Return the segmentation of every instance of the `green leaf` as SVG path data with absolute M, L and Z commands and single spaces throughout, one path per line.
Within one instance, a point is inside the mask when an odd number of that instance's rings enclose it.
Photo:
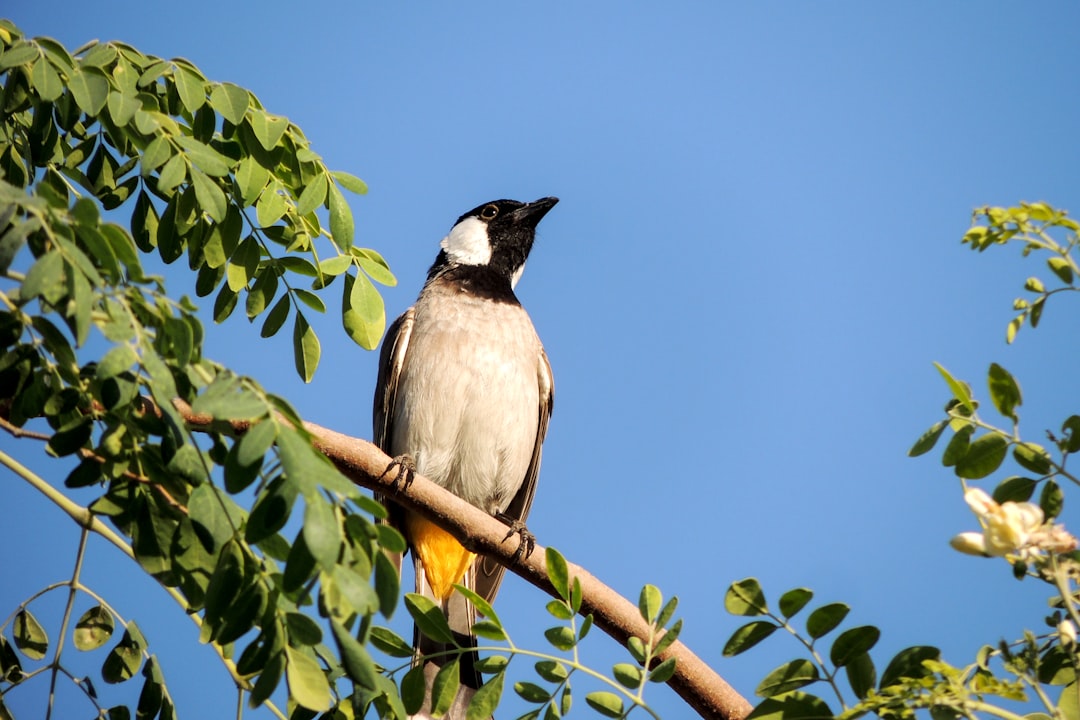
M 948 425 L 948 420 L 943 420 L 936 423 L 923 433 L 908 452 L 908 457 L 915 457 L 920 456 L 930 451 L 936 444 L 945 429 Z
M 967 452 L 970 446 L 970 439 L 976 428 L 972 425 L 966 425 L 955 432 L 954 436 L 950 440 L 943 452 L 941 461 L 944 466 L 948 467 L 955 466 L 963 457 Z
M 670 657 L 653 667 L 648 674 L 648 681 L 658 683 L 665 683 L 672 678 L 678 665 L 675 657 Z
M 1039 504 L 1047 520 L 1050 520 L 1059 516 L 1063 508 L 1064 498 L 1063 492 L 1054 480 L 1047 480 L 1043 487 L 1040 495 Z
M 23 609 L 16 614 L 13 627 L 13 637 L 15 645 L 25 656 L 33 660 L 42 660 L 48 651 L 48 639 L 44 629 L 29 610 Z
M 165 164 L 159 172 L 157 186 L 160 191 L 165 192 L 171 191 L 183 183 L 187 176 L 187 162 L 183 155 L 178 154 L 171 157 Z
M 460 584 L 455 584 L 454 587 L 472 603 L 479 614 L 481 614 L 501 628 L 501 622 L 492 605 L 485 599 L 472 589 Z M 383 544 L 384 549 L 391 550 L 393 549 Z M 386 525 L 380 525 L 379 530 L 383 529 Z M 404 551 L 403 547 L 399 551 Z
M 196 534 L 208 552 L 214 553 L 233 537 L 236 527 L 226 510 L 222 498 L 218 494 L 218 490 L 212 485 L 208 483 L 196 487 L 192 492 L 188 504 L 188 514 Z
M 455 640 L 452 632 L 442 611 L 431 599 L 417 593 L 409 593 L 405 595 L 404 602 L 406 608 L 419 630 L 427 637 L 437 642 L 449 644 L 455 644 Z
M 239 245 L 232 255 L 226 268 L 226 278 L 229 289 L 236 293 L 247 287 L 251 279 L 257 274 L 261 254 L 258 242 L 253 236 L 248 236 Z
M 259 226 L 264 228 L 272 226 L 284 215 L 288 208 L 288 203 L 282 192 L 281 185 L 276 181 L 271 181 L 263 189 L 256 204 L 256 216 Z
M 753 621 L 737 628 L 725 645 L 722 654 L 726 657 L 738 655 L 756 645 L 776 631 L 779 626 L 767 621 Z
M 277 687 L 285 670 L 285 653 L 280 651 L 270 655 L 252 690 L 248 703 L 253 707 L 257 707 L 267 700 Z
M 235 126 L 242 123 L 249 104 L 249 94 L 247 90 L 230 83 L 218 83 L 213 86 L 210 96 L 210 102 L 213 108 Z
M 288 318 L 291 307 L 288 294 L 285 294 L 277 301 L 271 311 L 267 314 L 260 332 L 260 336 L 264 338 L 270 337 L 276 334 L 280 329 Z
M 663 601 L 661 591 L 656 587 L 652 585 L 644 585 L 639 595 L 638 608 L 643 619 L 652 624 L 658 615 Z
M 1009 441 L 1002 435 L 994 431 L 983 435 L 971 443 L 966 453 L 956 463 L 955 472 L 959 477 L 967 479 L 978 479 L 986 477 L 998 469 L 1004 460 L 1008 449 Z
M 767 614 L 768 610 L 764 594 L 758 581 L 754 578 L 748 578 L 731 584 L 726 592 L 724 602 L 726 610 L 733 615 L 748 616 Z
M 58 303 L 65 293 L 65 266 L 62 255 L 58 250 L 51 250 L 37 259 L 27 273 L 23 281 L 20 294 L 23 298 L 28 299 L 36 297 L 42 297 L 52 304 Z
M 368 190 L 366 183 L 357 177 L 348 173 L 340 171 L 332 171 L 331 175 L 338 184 L 356 194 L 366 194 Z
M 569 578 L 568 567 L 565 558 L 555 548 L 549 547 L 545 549 L 545 560 L 547 575 L 558 595 L 565 600 L 569 599 Z
M 104 662 L 101 672 L 105 682 L 113 684 L 123 682 L 135 676 L 141 667 L 142 655 L 138 645 L 125 634 L 124 640 L 112 649 Z
M 818 720 L 835 717 L 834 713 L 822 699 L 809 694 L 796 691 L 791 693 L 775 697 L 768 698 L 762 702 L 747 716 L 747 720 Z
M 1045 475 L 1050 472 L 1052 465 L 1051 458 L 1045 449 L 1038 444 L 1027 442 L 1016 443 L 1013 449 L 1013 457 L 1020 466 L 1039 475 Z
M 284 649 L 286 658 L 286 675 L 291 699 L 305 708 L 319 712 L 324 712 L 332 708 L 333 702 L 328 680 L 316 661 L 304 652 L 286 645 Z
M 834 665 L 838 667 L 844 666 L 858 656 L 867 652 L 876 644 L 880 636 L 880 630 L 873 626 L 859 626 L 845 631 L 837 637 L 830 650 L 830 658 Z
M 306 215 L 312 212 L 326 201 L 328 181 L 325 174 L 320 173 L 308 184 L 298 198 L 296 205 L 296 210 L 299 215 Z
M 361 687 L 374 691 L 377 687 L 377 671 L 373 660 L 367 651 L 351 634 L 342 624 L 331 618 L 331 628 L 341 656 L 343 666 L 349 678 Z
M 937 647 L 925 646 L 914 646 L 902 650 L 893 657 L 882 674 L 880 682 L 880 688 L 884 689 L 899 682 L 903 678 L 919 679 L 931 675 L 931 671 L 925 667 L 924 661 L 940 659 L 940 651 Z
M 586 703 L 600 714 L 606 717 L 619 718 L 624 714 L 623 703 L 622 699 L 617 695 L 613 693 L 605 691 L 595 691 L 586 695 Z
M 111 348 L 98 363 L 95 375 L 99 380 L 110 378 L 125 372 L 138 362 L 138 357 L 133 347 L 125 342 Z
M 410 716 L 418 713 L 422 706 L 425 698 L 426 690 L 425 678 L 423 665 L 417 665 L 408 671 L 402 679 L 400 695 L 405 709 Z
M 210 146 L 192 137 L 184 135 L 178 135 L 173 139 L 185 152 L 192 164 L 200 169 L 207 175 L 215 177 L 223 177 L 229 174 L 233 161 Z
M 1055 256 L 1048 259 L 1047 263 L 1052 272 L 1066 285 L 1071 285 L 1073 281 L 1073 272 L 1069 260 L 1065 257 Z
M 248 206 L 252 204 L 259 198 L 269 179 L 269 171 L 263 167 L 251 156 L 246 156 L 240 161 L 235 174 L 235 179 L 239 187 L 244 205 Z
M 237 461 L 242 465 L 249 466 L 257 463 L 261 464 L 266 454 L 276 437 L 277 424 L 272 420 L 266 420 L 251 425 L 245 434 L 237 441 L 238 445 Z
M 320 273 L 327 276 L 335 277 L 344 273 L 353 265 L 354 259 L 348 255 L 341 254 L 320 262 L 319 267 Z
M 302 380 L 307 383 L 311 381 L 317 368 L 321 353 L 321 347 L 315 332 L 310 327 L 302 313 L 297 313 L 294 324 L 293 343 L 295 367 Z
M 351 275 L 344 275 L 342 306 L 342 320 L 345 330 L 356 343 L 365 349 L 372 350 L 378 346 L 385 324 L 385 308 L 381 296 L 364 274 L 358 274 L 355 278 Z
M 343 252 L 347 252 L 353 243 L 354 229 L 354 222 L 351 210 L 340 191 L 334 183 L 328 183 L 328 195 L 331 233 L 334 244 Z
M 374 250 L 353 246 L 349 251 L 358 261 L 363 269 L 374 281 L 387 286 L 396 286 L 397 282 L 396 278 L 390 270 L 389 265 L 381 255 Z
M 806 588 L 795 588 L 785 593 L 779 600 L 779 605 L 781 612 L 785 618 L 790 618 L 799 612 L 813 597 L 813 592 Z
M 998 411 L 1004 416 L 1016 420 L 1015 408 L 1022 404 L 1022 396 L 1019 386 L 1011 374 L 997 363 L 991 363 L 988 375 L 988 381 L 991 397 Z
M 385 618 L 390 618 L 397 606 L 400 593 L 400 574 L 398 569 L 385 552 L 377 552 L 375 556 L 374 568 L 375 578 L 375 590 L 379 600 L 379 611 Z
M 387 628 L 379 626 L 373 626 L 370 631 L 369 636 L 370 641 L 373 646 L 380 651 L 392 657 L 401 658 L 407 658 L 412 656 L 413 651 L 411 645 L 398 635 L 391 630 Z
M 94 68 L 77 68 L 69 77 L 68 86 L 77 105 L 88 115 L 96 117 L 106 105 L 110 87 L 108 79 L 101 71 Z
M 822 637 L 837 627 L 846 617 L 850 609 L 845 603 L 831 603 L 818 608 L 809 615 L 806 622 L 807 632 L 814 639 Z
M 109 93 L 107 100 L 107 104 L 110 116 L 118 127 L 122 127 L 128 124 L 134 117 L 136 113 L 141 107 L 141 101 L 135 94 L 121 91 L 114 91 Z
M 466 720 L 484 720 L 491 717 L 499 704 L 504 687 L 505 673 L 500 671 L 482 685 L 473 696 L 466 711 Z
M 764 678 L 755 690 L 755 694 L 761 697 L 771 697 L 795 690 L 820 680 L 817 668 L 811 661 L 803 659 L 796 659 L 782 665 L 773 670 Z
M 173 76 L 176 83 L 176 87 L 182 103 L 189 113 L 194 114 L 206 101 L 205 81 L 201 76 L 185 64 L 177 63 L 173 67 Z
M 612 671 L 614 679 L 624 687 L 635 691 L 642 684 L 644 677 L 644 671 L 640 666 L 628 663 L 619 663 L 614 665 Z M 547 696 L 547 693 L 541 689 L 544 694 L 544 700 Z
M 296 646 L 306 646 L 313 647 L 322 642 L 323 636 L 322 630 L 317 622 L 303 613 L 295 612 L 286 612 L 285 617 L 290 643 Z
M 312 555 L 325 571 L 332 571 L 337 561 L 342 542 L 341 529 L 332 505 L 323 498 L 314 494 L 306 503 L 303 529 L 304 539 Z
M 47 451 L 55 457 L 64 457 L 72 454 L 86 446 L 91 437 L 93 429 L 92 419 L 88 416 L 81 416 L 66 423 L 51 436 L 47 443 Z
M 973 412 L 976 410 L 970 394 L 970 391 L 965 383 L 957 380 L 942 366 L 935 362 L 934 365 L 945 380 L 954 396 L 968 411 Z
M 198 169 L 193 167 L 190 172 L 191 180 L 195 190 L 196 197 L 202 210 L 216 222 L 221 222 L 225 219 L 228 206 L 226 197 L 219 185 Z
M 46 59 L 40 58 L 34 64 L 30 74 L 32 84 L 42 99 L 48 102 L 52 102 L 59 98 L 64 92 L 64 85 L 58 73 Z M 4 61 L 0 59 L 0 65 Z
M 32 45 L 24 41 L 10 48 L 6 48 L 4 53 L 0 57 L 0 70 L 4 70 L 34 61 L 40 57 L 38 49 Z
M 874 689 L 876 682 L 876 670 L 869 653 L 863 653 L 852 658 L 845 667 L 849 684 L 856 696 L 861 699 L 865 699 L 870 691 Z
M 1019 502 L 1027 502 L 1031 497 L 1037 484 L 1035 480 L 1028 478 L 1017 476 L 1012 476 L 1001 482 L 994 490 L 992 496 L 994 501 L 1000 504 L 1008 501 Z
M 460 657 L 454 657 L 439 669 L 432 684 L 431 696 L 432 716 L 441 718 L 452 706 L 460 685 Z
M 1074 453 L 1080 451 L 1080 416 L 1076 415 L 1072 415 L 1063 422 L 1062 431 L 1065 435 L 1062 446 L 1063 452 Z
M 576 645 L 578 640 L 573 631 L 570 627 L 562 626 L 550 628 L 544 631 L 544 636 L 552 646 L 559 650 L 568 651 Z
M 1080 720 L 1080 684 L 1073 682 L 1063 688 L 1058 700 L 1057 707 L 1058 712 L 1063 720 Z
M 270 115 L 259 109 L 253 109 L 248 121 L 258 141 L 266 151 L 273 150 L 289 126 L 287 118 Z

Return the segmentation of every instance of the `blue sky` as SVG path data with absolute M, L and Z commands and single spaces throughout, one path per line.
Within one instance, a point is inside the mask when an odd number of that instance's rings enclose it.
M 719 652 L 739 622 L 722 611 L 722 595 L 729 582 L 754 574 L 774 596 L 799 584 L 852 605 L 851 623 L 880 625 L 879 664 L 908 644 L 939 644 L 954 664 L 967 663 L 979 646 L 1040 626 L 1048 592 L 1031 581 L 1015 583 L 1004 564 L 959 556 L 946 545 L 952 533 L 975 527 L 956 480 L 935 458 L 906 459 L 912 441 L 938 417 L 948 392 L 931 363 L 939 361 L 983 394 L 990 361 L 1009 367 L 1023 385 L 1022 427 L 1035 440 L 1076 410 L 1074 299 L 1052 300 L 1040 328 L 1006 347 L 1003 330 L 1025 277 L 1046 271 L 1011 248 L 976 256 L 959 242 L 975 206 L 1041 199 L 1080 212 L 1075 180 L 1080 89 L 1073 36 L 1080 14 L 1077 4 L 875 3 L 420 3 L 134 3 L 53 4 L 16 0 L 4 10 L 26 33 L 54 37 L 72 49 L 90 38 L 122 40 L 159 57 L 187 56 L 212 79 L 240 84 L 301 127 L 328 165 L 365 178 L 371 193 L 353 202 L 358 240 L 386 255 L 400 282 L 385 293 L 390 315 L 410 305 L 446 231 L 459 214 L 489 199 L 558 196 L 562 201 L 544 221 L 519 293 L 548 349 L 556 377 L 556 403 L 530 529 L 631 598 L 646 581 L 680 597 L 688 644 L 748 697 L 768 670 L 795 656 L 796 646 L 776 640 L 732 661 Z M 314 382 L 305 386 L 294 375 L 287 337 L 264 342 L 239 317 L 209 331 L 206 353 L 291 399 L 307 419 L 367 438 L 377 358 L 353 345 L 330 316 L 317 325 L 325 352 Z M 95 547 L 88 570 L 102 590 L 124 577 L 123 612 L 143 620 L 183 712 L 218 717 L 235 703 L 230 685 L 169 599 L 106 547 Z M 54 508 L 15 481 L 0 508 L 6 541 L 21 548 L 0 558 L 0 615 L 39 586 L 70 573 L 73 530 Z M 537 591 L 510 578 L 497 603 L 515 638 L 538 636 L 543 601 Z M 680 699 L 661 687 L 652 696 L 666 717 L 686 716 Z M 593 657 L 604 666 L 618 657 L 601 639 Z

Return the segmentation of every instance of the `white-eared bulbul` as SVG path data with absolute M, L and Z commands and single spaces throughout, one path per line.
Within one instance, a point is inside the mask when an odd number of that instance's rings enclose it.
M 476 506 L 520 529 L 534 497 L 544 439 L 553 405 L 553 379 L 548 359 L 529 317 L 513 292 L 534 242 L 536 225 L 558 201 L 550 196 L 527 204 L 506 199 L 485 203 L 461 216 L 441 243 L 441 248 L 415 304 L 390 326 L 382 348 L 374 405 L 374 439 L 384 452 Z M 505 570 L 491 558 L 475 557 L 446 532 L 420 516 L 392 506 L 391 519 L 407 538 L 414 562 L 417 591 L 430 597 L 442 608 L 460 644 L 476 646 L 471 630 L 477 612 L 452 586 L 460 582 L 492 602 Z M 462 657 L 460 676 L 463 688 L 446 718 L 464 717 L 465 708 L 480 683 L 473 652 Z M 450 658 L 434 658 L 424 661 L 428 692 L 424 712 L 429 711 L 431 683 L 439 667 Z M 418 658 L 446 648 L 417 634 Z

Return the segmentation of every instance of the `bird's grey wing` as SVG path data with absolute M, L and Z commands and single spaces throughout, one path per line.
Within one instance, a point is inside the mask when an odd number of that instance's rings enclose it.
M 373 405 L 373 442 L 384 452 L 392 456 L 393 426 L 399 380 L 407 353 L 414 321 L 414 309 L 410 308 L 391 324 L 384 339 L 381 351 Z M 374 493 L 375 499 L 387 506 L 389 523 L 396 528 L 401 529 L 401 509 L 393 503 L 388 503 L 380 493 Z M 402 558 L 400 553 L 386 553 L 400 572 Z
M 528 514 L 534 498 L 541 461 L 542 445 L 547 432 L 554 401 L 553 377 L 550 364 L 542 347 L 539 354 L 538 369 L 539 394 L 537 431 L 530 463 L 523 482 L 519 489 L 503 513 L 509 519 L 523 522 Z M 481 557 L 476 580 L 476 592 L 490 602 L 495 598 L 506 569 L 495 560 L 487 557 Z
M 374 443 L 387 454 L 392 454 L 391 448 L 394 412 L 399 381 L 411 337 L 415 314 L 414 308 L 409 308 L 391 324 L 384 339 L 380 355 L 373 407 L 373 425 Z

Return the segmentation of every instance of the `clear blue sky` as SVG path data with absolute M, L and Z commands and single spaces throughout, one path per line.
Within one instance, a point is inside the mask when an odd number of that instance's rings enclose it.
M 906 459 L 908 446 L 939 414 L 948 392 L 931 364 L 937 360 L 985 394 L 985 369 L 994 360 L 1016 373 L 1024 389 L 1023 425 L 1034 440 L 1077 409 L 1075 298 L 1051 302 L 1042 327 L 1009 347 L 1003 341 L 1012 301 L 1027 275 L 1046 272 L 1011 249 L 976 256 L 959 243 L 974 206 L 1043 199 L 1078 212 L 1080 85 L 1075 48 L 1080 5 L 980 3 L 363 3 L 54 3 L 14 0 L 3 11 L 29 34 L 54 36 L 72 49 L 90 38 L 123 40 L 159 57 L 187 56 L 210 77 L 252 89 L 268 109 L 297 122 L 329 165 L 364 177 L 372 191 L 353 203 L 359 242 L 384 252 L 401 283 L 385 294 L 391 315 L 409 306 L 446 230 L 460 213 L 488 199 L 559 196 L 563 202 L 545 219 L 519 292 L 550 354 L 556 377 L 556 404 L 530 529 L 631 598 L 646 581 L 680 597 L 687 643 L 747 696 L 769 669 L 795 656 L 795 645 L 774 640 L 735 661 L 721 658 L 720 648 L 739 622 L 722 611 L 722 594 L 731 581 L 755 574 L 773 595 L 800 584 L 853 605 L 852 624 L 880 624 L 879 663 L 904 645 L 940 643 L 948 660 L 964 665 L 979 646 L 1040 626 L 1047 592 L 1032 582 L 1014 583 L 1004 564 L 960 556 L 947 548 L 950 535 L 975 526 L 952 475 L 935 458 Z M 209 332 L 206 353 L 289 397 L 310 420 L 367 438 L 377 357 L 352 345 L 331 316 L 319 325 L 324 358 L 312 385 L 295 380 L 287 337 L 265 342 L 239 317 Z M 187 717 L 222 717 L 232 712 L 234 692 L 171 601 L 103 545 L 91 555 L 90 583 L 110 593 L 111 578 L 124 578 L 123 612 L 142 620 Z M 0 615 L 41 585 L 70 573 L 73 529 L 49 504 L 9 477 L 0 511 L 4 542 Z M 538 636 L 544 600 L 532 588 L 510 578 L 497 603 L 516 638 Z M 687 716 L 679 698 L 660 687 L 651 696 L 667 718 Z M 600 639 L 594 657 L 607 666 L 618 656 Z

